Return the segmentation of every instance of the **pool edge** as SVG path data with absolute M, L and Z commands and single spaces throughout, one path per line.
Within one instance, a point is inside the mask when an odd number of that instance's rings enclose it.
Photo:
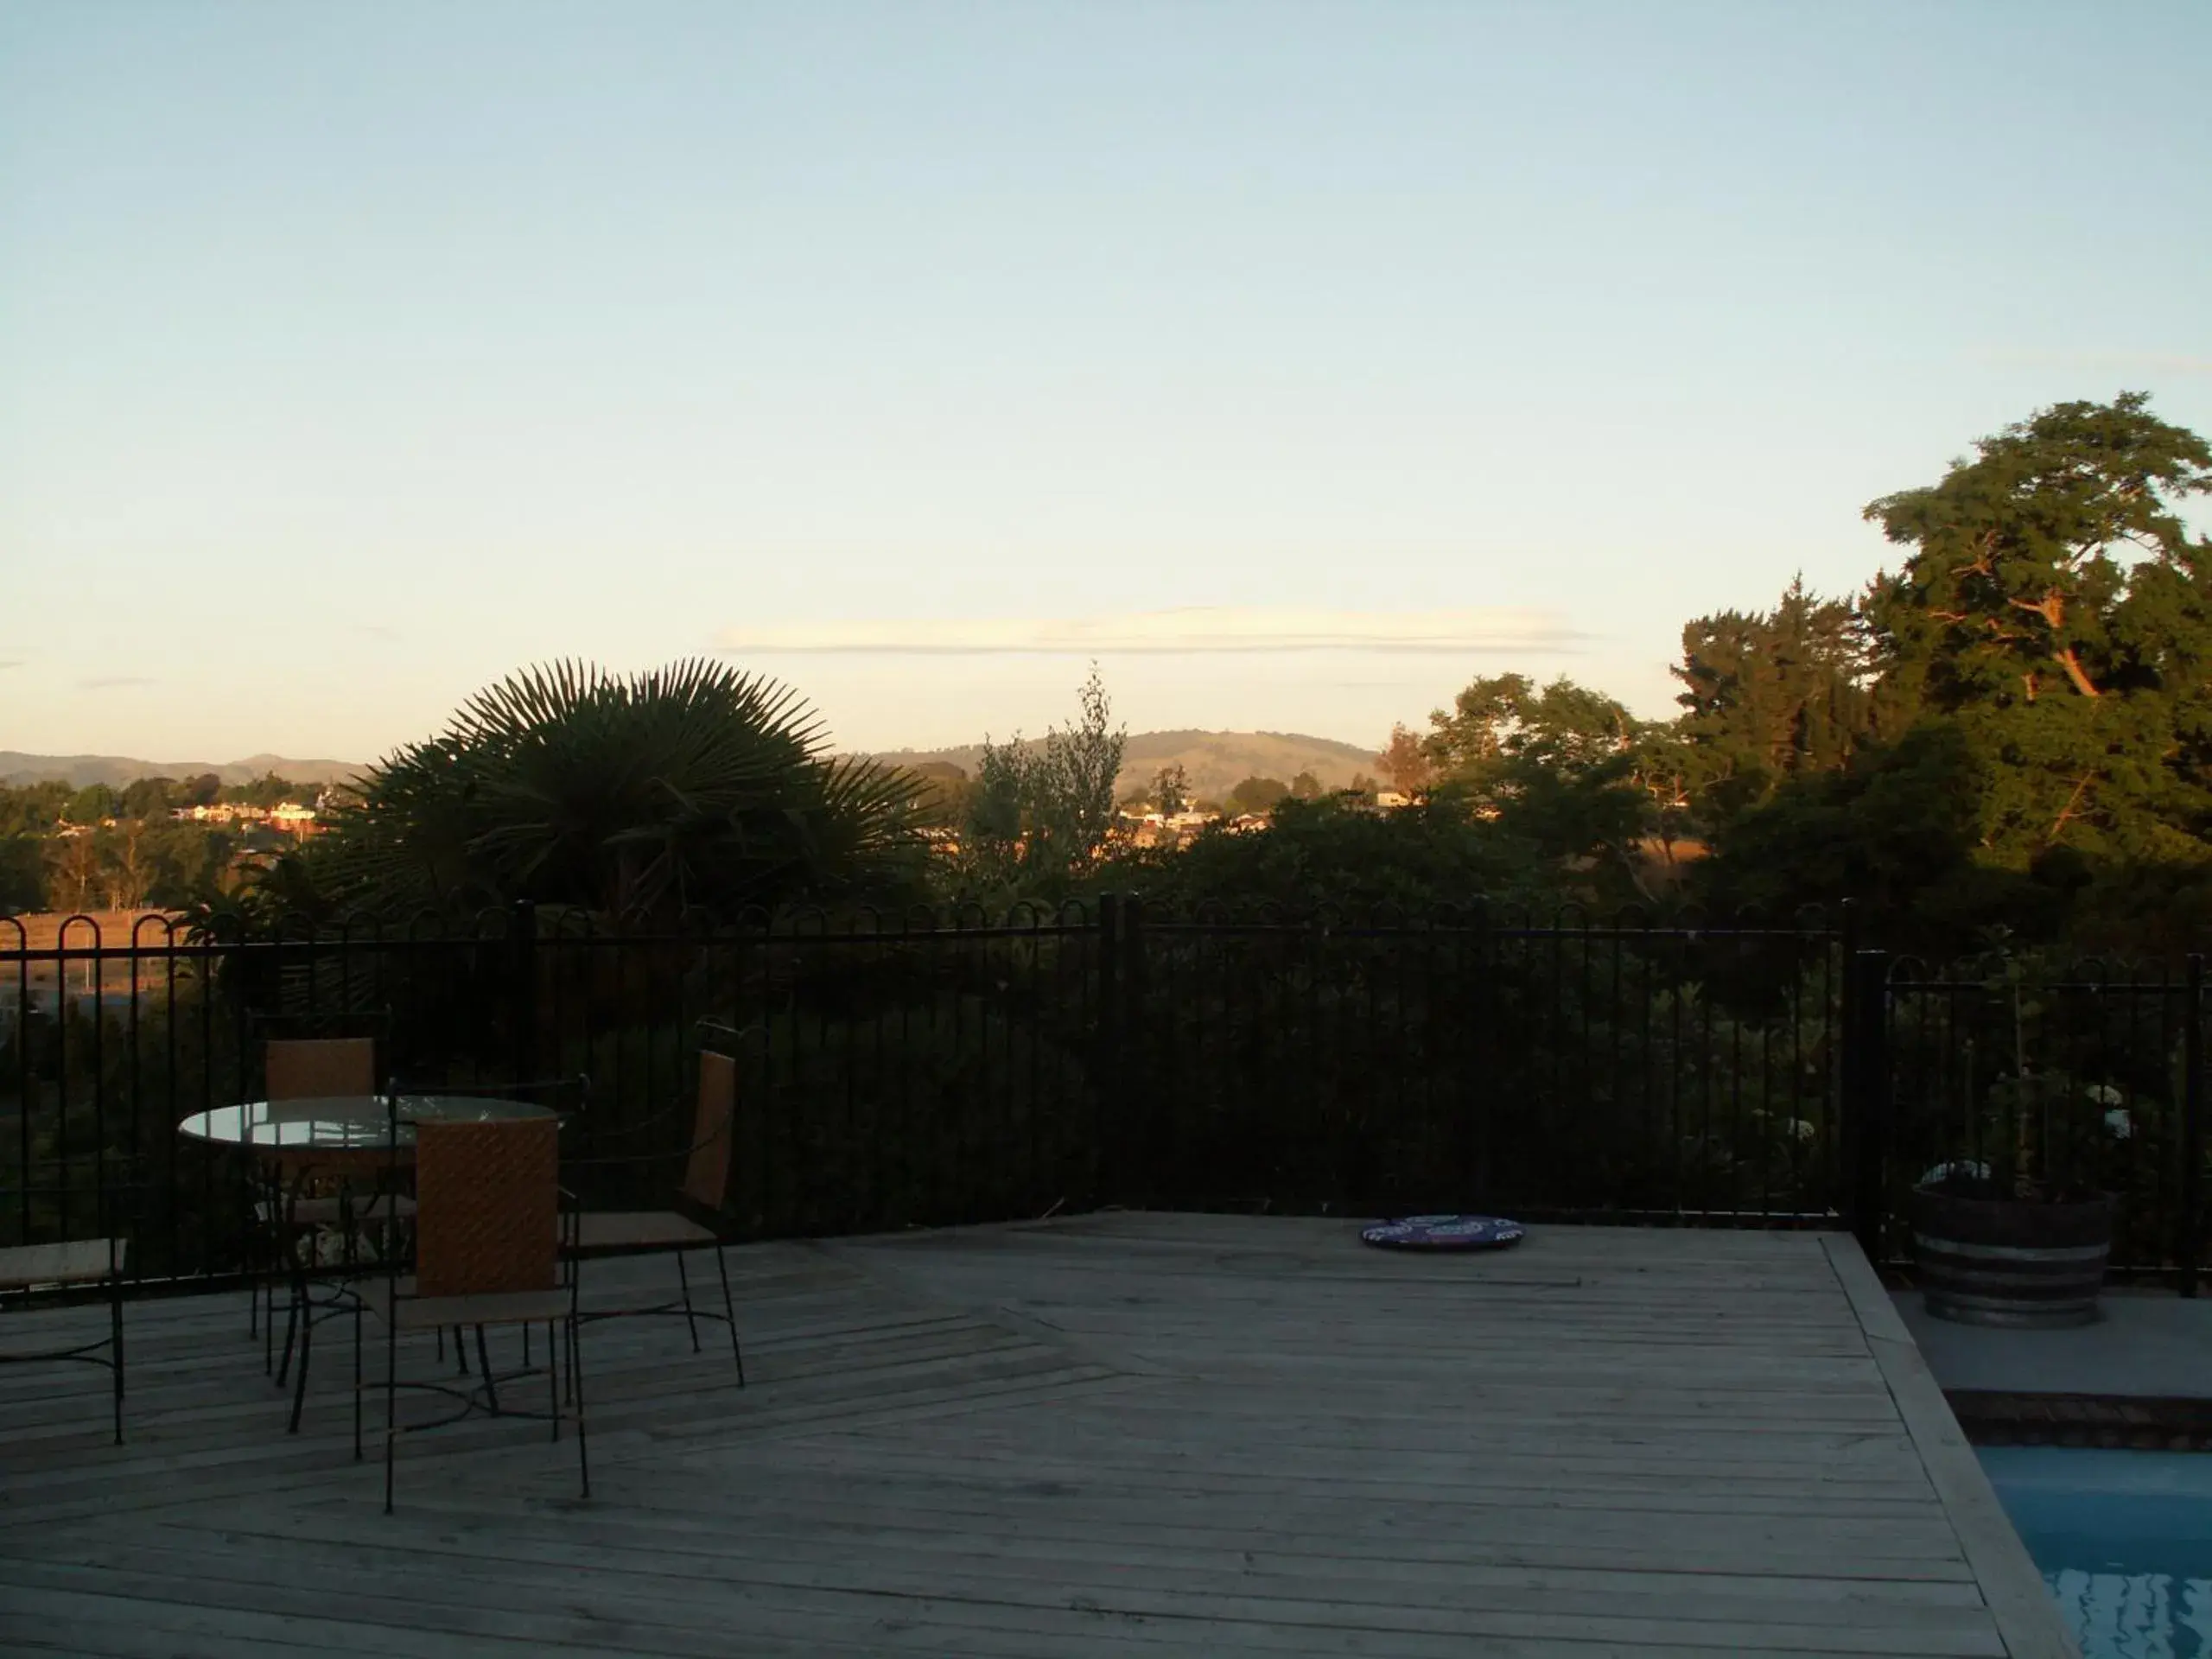
M 1821 1236 L 1821 1245 L 1973 1573 L 2011 1659 L 2082 1659 L 2056 1600 L 2012 1523 L 1907 1326 L 1853 1236 L 1829 1232 Z

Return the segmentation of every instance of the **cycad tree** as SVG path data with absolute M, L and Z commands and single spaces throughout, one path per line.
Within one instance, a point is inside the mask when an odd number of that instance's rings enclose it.
M 624 678 L 579 662 L 530 667 L 472 696 L 441 736 L 404 747 L 374 768 L 331 819 L 331 830 L 265 884 L 291 902 L 396 918 L 430 912 L 451 916 L 518 900 L 583 908 L 604 917 L 665 925 L 690 911 L 725 918 L 750 906 L 911 894 L 920 864 L 913 810 L 918 780 L 871 762 L 830 758 L 820 718 L 791 687 L 709 660 L 691 659 Z

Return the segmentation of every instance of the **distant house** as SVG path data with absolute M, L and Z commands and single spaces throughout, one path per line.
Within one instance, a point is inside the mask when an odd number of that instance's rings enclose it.
M 1156 810 L 1148 809 L 1138 811 L 1122 810 L 1119 815 L 1116 833 L 1137 847 L 1178 846 L 1209 826 L 1224 821 L 1219 814 L 1193 810 L 1165 815 Z

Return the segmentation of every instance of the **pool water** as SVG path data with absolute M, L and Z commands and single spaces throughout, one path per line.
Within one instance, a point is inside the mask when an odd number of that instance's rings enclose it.
M 1979 1456 L 2000 1500 L 2056 1599 L 2087 1659 L 2212 1659 L 2212 1455 L 2049 1448 L 1984 1447 Z

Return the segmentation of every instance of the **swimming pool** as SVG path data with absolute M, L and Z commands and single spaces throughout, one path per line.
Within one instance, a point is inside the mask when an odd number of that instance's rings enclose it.
M 2049 1448 L 1984 1447 L 1979 1453 L 1997 1494 L 2054 1593 L 2088 1659 L 2212 1659 L 2212 1455 Z

